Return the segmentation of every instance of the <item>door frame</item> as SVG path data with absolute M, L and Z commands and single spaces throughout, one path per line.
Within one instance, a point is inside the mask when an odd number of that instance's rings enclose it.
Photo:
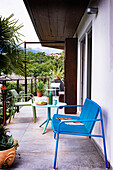
M 92 79 L 92 26 L 90 26 L 84 34 L 80 40 L 80 68 L 80 95 L 79 93 L 80 97 L 80 103 L 83 104 L 85 99 L 86 98 L 87 98 L 91 99 L 91 95 Z M 85 43 L 85 44 L 82 43 L 86 42 Z

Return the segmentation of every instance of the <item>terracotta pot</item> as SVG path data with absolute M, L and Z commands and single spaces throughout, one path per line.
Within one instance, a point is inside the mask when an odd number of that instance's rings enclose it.
M 16 151 L 15 151 L 17 147 L 18 146 L 11 148 L 6 150 L 0 151 L 0 168 L 4 167 L 2 166 L 6 167 L 11 166 L 11 165 L 13 162 L 15 158 L 15 155 Z M 16 140 L 14 140 L 14 143 L 18 141 Z
M 40 97 L 42 97 L 42 92 L 37 92 L 37 96 Z
M 60 80 L 60 78 L 58 77 L 56 78 L 53 79 L 55 80 Z

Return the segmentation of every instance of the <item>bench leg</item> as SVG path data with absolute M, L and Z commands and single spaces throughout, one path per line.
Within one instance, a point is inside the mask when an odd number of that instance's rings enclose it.
M 55 151 L 54 164 L 53 169 L 57 168 L 56 167 L 57 154 L 58 148 L 59 135 L 59 131 L 57 134 L 56 145 Z
M 56 133 L 54 133 L 54 140 L 56 137 Z
M 104 152 L 105 160 L 106 169 L 110 168 L 108 167 L 107 156 L 106 147 L 105 140 L 104 129 L 103 125 L 103 121 L 101 120 L 102 133 L 103 139 Z

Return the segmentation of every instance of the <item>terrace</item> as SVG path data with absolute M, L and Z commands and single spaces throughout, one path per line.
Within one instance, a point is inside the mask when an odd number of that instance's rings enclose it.
M 28 107 L 23 107 L 21 108 L 19 113 L 16 113 L 15 118 L 11 120 L 11 121 L 10 125 L 8 122 L 7 126 L 10 130 L 15 139 L 19 140 L 19 146 L 17 150 L 17 154 L 13 164 L 12 165 L 9 169 L 22 169 L 22 170 L 26 169 L 31 170 L 31 169 L 44 170 L 42 169 L 48 170 L 52 170 L 53 168 L 54 152 L 56 140 L 54 139 L 54 135 L 52 130 L 51 123 L 50 122 L 43 136 L 42 133 L 44 126 L 40 127 L 39 126 L 45 119 L 47 115 L 47 111 L 46 108 L 37 108 L 37 116 L 36 123 L 33 123 L 32 109 L 29 105 Z M 78 169 L 82 170 L 83 169 L 87 170 L 96 169 L 100 170 L 105 169 L 105 163 L 103 159 L 100 155 L 95 146 L 92 140 L 91 141 L 88 137 L 84 137 L 65 135 L 60 135 L 59 149 L 58 160 L 58 169 L 61 170 Z M 56 108 L 52 108 L 52 115 L 56 112 Z M 64 113 L 64 109 L 60 109 L 60 113 Z
M 65 90 L 64 94 L 65 96 L 65 102 L 68 104 L 77 104 L 77 96 L 78 92 L 77 85 L 77 48 L 78 42 L 77 38 L 74 34 L 81 19 L 84 13 L 89 1 L 83 1 L 87 3 L 80 5 L 81 1 L 76 1 L 76 4 L 71 3 L 71 6 L 65 6 L 64 3 L 60 3 L 56 10 L 54 9 L 54 5 L 49 8 L 50 5 L 45 3 L 44 10 L 41 8 L 44 1 L 42 1 L 38 4 L 32 4 L 30 0 L 24 0 L 24 4 L 25 3 L 33 23 L 36 31 L 39 36 L 41 44 L 48 47 L 53 47 L 63 49 L 65 45 L 65 76 L 64 80 Z M 55 141 L 50 122 L 48 126 L 44 135 L 42 133 L 44 127 L 38 127 L 44 121 L 46 116 L 47 116 L 46 109 L 41 109 L 37 108 L 37 116 L 36 123 L 33 123 L 33 117 L 32 113 L 31 108 L 27 107 L 22 107 L 19 113 L 16 113 L 15 118 L 11 120 L 11 123 L 6 125 L 8 126 L 15 139 L 19 141 L 18 153 L 14 162 L 10 169 L 53 169 L 53 161 L 54 157 Z M 86 137 L 68 136 L 64 135 L 60 135 L 59 149 L 58 160 L 58 169 L 62 170 L 63 169 L 105 169 L 105 164 L 104 160 L 100 155 L 93 140 Z M 57 12 L 59 13 L 56 18 L 57 22 L 57 28 L 61 28 L 55 31 L 54 24 L 53 22 Z M 91 89 L 89 86 L 89 92 L 86 97 L 91 98 Z M 75 23 L 73 19 L 76 16 L 79 20 Z M 88 80 L 89 84 L 87 85 L 91 86 L 91 76 Z M 56 109 L 52 109 L 52 115 L 56 113 Z M 69 30 L 71 26 L 75 30 Z M 75 110 L 71 110 L 71 113 L 75 113 Z M 64 21 L 60 26 L 59 22 Z M 62 33 L 62 28 L 66 31 Z M 44 30 L 48 33 L 44 35 Z M 65 113 L 62 109 L 60 113 Z M 27 79 L 25 74 L 26 83 L 27 85 Z M 78 8 L 78 12 L 83 12 L 81 13 L 76 13 Z M 61 4 L 61 14 L 60 12 L 60 6 Z M 55 14 L 54 18 L 53 16 L 54 10 Z M 48 25 L 48 29 L 44 28 Z M 58 35 L 54 33 L 56 33 L 61 33 Z M 50 9 L 53 9 L 51 13 Z M 62 15 L 64 11 L 65 15 Z M 61 15 L 64 18 L 60 18 Z M 26 89 L 24 93 L 27 93 Z M 73 7 L 76 6 L 75 10 Z M 47 4 L 48 10 L 46 7 Z M 65 35 L 64 37 L 61 35 Z M 65 34 L 70 33 L 72 34 Z

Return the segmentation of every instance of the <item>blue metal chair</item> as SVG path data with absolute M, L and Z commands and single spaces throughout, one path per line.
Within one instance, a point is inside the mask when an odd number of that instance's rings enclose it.
M 89 136 L 89 138 L 94 137 L 99 137 L 103 139 L 104 150 L 105 158 L 105 162 L 106 168 L 108 168 L 107 159 L 106 147 L 105 142 L 104 130 L 103 123 L 101 107 L 93 101 L 87 98 L 86 99 L 84 105 L 73 105 L 59 106 L 57 109 L 57 114 L 54 114 L 52 120 L 52 127 L 54 134 L 54 139 L 56 135 L 57 132 L 56 146 L 55 151 L 54 163 L 54 167 L 53 167 L 55 170 L 56 166 L 57 154 L 58 146 L 59 134 L 79 135 L 84 136 Z M 77 116 L 64 115 L 58 114 L 59 108 L 62 107 L 81 107 L 81 106 L 83 107 L 81 113 L 79 117 Z M 96 121 L 100 121 L 101 125 L 102 133 L 101 135 L 93 134 L 91 134 Z M 97 118 L 97 117 L 100 112 L 100 118 Z

